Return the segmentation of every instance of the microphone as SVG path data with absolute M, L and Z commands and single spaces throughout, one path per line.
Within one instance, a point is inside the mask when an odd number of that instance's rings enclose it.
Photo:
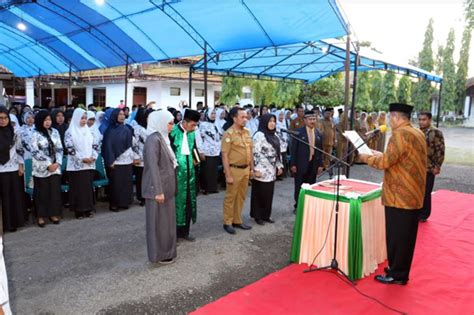
M 292 134 L 290 135 L 298 136 L 299 134 L 299 132 L 291 130 L 285 129 L 282 128 L 281 131 L 285 133 Z
M 369 136 L 375 134 L 381 133 L 385 133 L 387 130 L 387 126 L 385 125 L 380 125 L 379 127 L 373 130 L 366 133 L 365 132 L 365 136 Z

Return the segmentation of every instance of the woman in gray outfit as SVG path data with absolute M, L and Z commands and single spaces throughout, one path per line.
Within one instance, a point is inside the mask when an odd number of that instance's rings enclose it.
M 169 111 L 162 110 L 151 113 L 148 118 L 147 130 L 148 134 L 144 148 L 144 166 L 142 182 L 142 195 L 145 199 L 146 215 L 146 230 L 148 258 L 153 263 L 169 264 L 173 262 L 176 257 L 176 215 L 175 208 L 176 178 L 175 171 L 177 164 L 175 156 L 170 146 L 168 135 L 174 124 L 174 117 Z

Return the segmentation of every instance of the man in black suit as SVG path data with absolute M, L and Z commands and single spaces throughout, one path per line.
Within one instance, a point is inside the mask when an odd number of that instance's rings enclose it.
M 295 206 L 294 214 L 296 213 L 297 203 L 301 185 L 304 183 L 314 183 L 316 180 L 316 175 L 322 172 L 322 154 L 313 148 L 296 140 L 293 140 L 291 150 L 291 160 L 290 164 L 292 173 L 295 175 L 295 186 L 294 190 Z M 316 127 L 317 119 L 315 115 L 312 111 L 306 111 L 304 117 L 305 126 L 295 130 L 299 133 L 296 137 L 322 150 L 323 136 L 320 131 Z

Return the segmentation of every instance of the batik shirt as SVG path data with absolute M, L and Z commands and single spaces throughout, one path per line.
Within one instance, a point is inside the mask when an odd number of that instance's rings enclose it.
M 33 168 L 32 171 L 32 175 L 36 177 L 44 178 L 48 177 L 52 175 L 61 175 L 61 169 L 60 165 L 53 173 L 48 170 L 48 166 L 54 163 L 62 164 L 63 153 L 63 149 L 59 133 L 56 129 L 52 128 L 48 131 L 54 147 L 53 154 L 50 154 L 49 150 L 49 146 L 48 139 L 44 135 L 39 132 L 35 130 L 32 135 L 32 141 L 30 145 L 32 157 L 32 164 Z
M 406 123 L 396 128 L 392 128 L 392 135 L 389 141 L 386 149 L 382 156 L 370 156 L 368 159 L 368 165 L 378 169 L 384 170 L 384 176 L 382 194 L 382 201 L 383 205 L 402 209 L 413 210 L 422 209 L 425 191 L 427 159 L 427 150 L 426 141 L 423 133 L 418 129 L 413 127 L 409 122 Z
M 126 165 L 133 164 L 133 161 L 140 158 L 138 148 L 138 138 L 134 131 L 134 133 L 132 137 L 132 147 L 129 148 L 124 152 L 115 160 L 114 165 Z
M 24 164 L 24 150 L 22 144 L 21 137 L 19 132 L 15 131 L 13 139 L 13 144 L 10 149 L 10 159 L 4 165 L 0 164 L 0 173 L 12 172 L 20 170 L 19 169 L 19 164 Z
M 138 157 L 139 161 L 140 159 L 140 164 L 136 166 L 144 167 L 143 156 L 144 148 L 146 140 L 148 133 L 147 135 L 146 129 L 137 123 L 136 123 L 132 125 L 134 130 L 134 136 L 136 139 L 136 147 L 134 151 Z
M 220 155 L 221 149 L 221 144 L 219 131 L 215 124 L 210 122 L 202 122 L 200 125 L 198 130 L 196 130 L 196 142 L 199 152 L 202 153 L 206 156 L 214 157 Z
M 428 127 L 430 128 L 421 129 L 425 136 L 427 144 L 428 154 L 428 158 L 427 171 L 432 172 L 434 168 L 441 168 L 444 161 L 445 153 L 445 146 L 443 133 L 440 130 L 433 126 Z
M 254 168 L 254 172 L 260 172 L 262 176 L 258 177 L 254 177 L 254 179 L 263 182 L 271 182 L 276 180 L 277 173 L 277 169 L 284 167 L 281 161 L 281 156 L 277 157 L 277 152 L 273 146 L 266 140 L 264 133 L 258 131 L 253 137 L 253 152 Z
M 94 170 L 95 168 L 95 163 L 89 164 L 82 162 L 82 159 L 78 158 L 76 151 L 77 150 L 72 138 L 69 128 L 65 134 L 65 138 L 64 140 L 67 152 L 68 152 L 67 159 L 67 166 L 66 170 L 69 171 Z M 92 154 L 91 158 L 95 160 L 97 159 L 100 151 L 99 139 L 93 136 L 92 150 Z
M 31 159 L 31 150 L 30 145 L 32 141 L 32 137 L 34 130 L 34 126 L 29 126 L 25 124 L 20 127 L 19 131 L 21 138 L 21 142 L 23 147 L 24 153 L 24 159 Z

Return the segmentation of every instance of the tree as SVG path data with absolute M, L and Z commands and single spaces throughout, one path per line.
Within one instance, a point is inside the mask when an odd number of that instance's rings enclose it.
M 276 86 L 275 82 L 271 81 L 262 81 L 263 87 L 263 97 L 264 97 L 263 101 L 261 105 L 270 105 L 273 103 L 275 103 L 274 98 L 275 94 Z
M 379 71 L 371 71 L 371 83 L 370 96 L 373 107 L 378 108 L 380 101 L 382 97 L 383 81 L 383 77 L 381 72 Z
M 399 102 L 408 104 L 411 103 L 411 85 L 412 85 L 411 81 L 408 76 L 403 76 L 400 80 L 398 86 L 398 90 L 397 94 L 398 100 Z
M 424 38 L 423 47 L 419 54 L 416 66 L 426 71 L 431 72 L 433 71 L 434 64 L 432 47 L 433 41 L 433 19 L 430 19 L 425 34 Z M 424 79 L 420 79 L 416 85 L 414 91 L 413 99 L 414 103 L 416 109 L 428 109 L 430 103 L 432 90 L 430 81 Z
M 242 88 L 244 85 L 244 80 L 240 78 L 230 77 L 224 77 L 222 83 L 222 88 L 220 100 L 223 103 L 229 105 L 234 105 L 238 100 L 241 96 L 242 92 Z
M 456 74 L 454 61 L 453 57 L 455 36 L 454 29 L 451 29 L 449 33 L 446 45 L 443 52 L 443 64 L 442 68 L 443 74 L 443 82 L 441 94 L 442 105 L 446 110 L 450 110 L 452 111 L 456 109 Z
M 277 82 L 275 91 L 274 100 L 277 106 L 282 107 L 288 108 L 292 108 L 299 103 L 299 98 L 301 91 L 302 93 L 302 88 L 301 83 L 297 82 L 279 81 Z
M 463 109 L 466 92 L 466 83 L 468 72 L 469 52 L 472 33 L 471 34 L 472 29 L 467 25 L 463 33 L 461 50 L 460 51 L 460 57 L 458 61 L 457 67 L 456 80 L 456 99 L 457 109 Z
M 394 72 L 390 71 L 389 71 L 384 75 L 383 82 L 382 93 L 382 97 L 376 109 L 379 110 L 387 109 L 389 104 L 397 101 L 395 82 L 396 80 L 396 76 Z
M 442 70 L 443 52 L 444 48 L 441 44 L 440 46 L 439 44 L 435 61 L 435 72 L 437 75 L 441 75 L 442 74 Z
M 344 100 L 344 84 L 342 80 L 336 76 L 329 76 L 329 77 L 319 80 L 309 85 L 304 88 L 300 98 L 314 105 L 328 107 L 334 107 L 343 104 Z
M 371 92 L 371 83 L 370 74 L 367 70 L 363 72 L 361 72 L 357 81 L 356 96 L 356 109 L 363 111 L 372 111 L 372 101 L 370 96 Z
M 465 13 L 466 21 L 468 24 L 468 26 L 471 30 L 474 29 L 474 0 L 466 0 L 465 7 Z

